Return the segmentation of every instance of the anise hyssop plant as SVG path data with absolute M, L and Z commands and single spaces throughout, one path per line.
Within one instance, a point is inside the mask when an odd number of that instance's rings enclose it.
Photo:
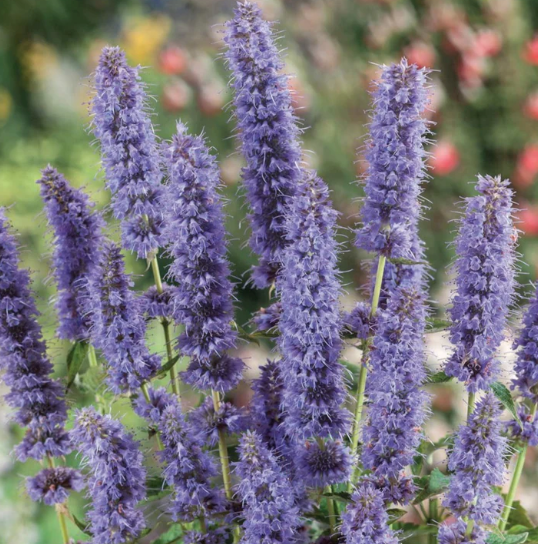
M 0 362 L 13 419 L 26 432 L 13 453 L 19 461 L 37 460 L 42 468 L 25 481 L 28 497 L 56 509 L 59 522 L 58 542 L 71 543 L 75 534 L 94 544 L 295 544 L 395 544 L 403 541 L 448 544 L 519 544 L 538 541 L 538 534 L 516 497 L 528 447 L 538 446 L 538 292 L 530 301 L 515 335 L 509 385 L 504 386 L 499 345 L 511 336 L 509 319 L 514 310 L 518 232 L 514 224 L 513 192 L 507 179 L 478 174 L 474 195 L 464 199 L 454 246 L 453 287 L 446 321 L 432 317 L 428 293 L 429 271 L 419 231 L 428 146 L 433 138 L 427 113 L 431 94 L 428 71 L 406 61 L 383 67 L 373 89 L 362 200 L 354 238 L 356 247 L 371 256 L 370 277 L 361 301 L 347 314 L 340 306 L 343 292 L 339 271 L 338 213 L 333 209 L 327 184 L 303 160 L 301 133 L 273 28 L 254 3 L 240 2 L 223 30 L 238 145 L 245 161 L 242 179 L 250 227 L 250 249 L 258 260 L 246 279 L 252 289 L 266 289 L 269 304 L 242 327 L 234 320 L 234 295 L 218 161 L 206 139 L 179 122 L 171 141 L 160 141 L 155 133 L 140 67 L 130 66 L 119 47 L 104 47 L 94 76 L 90 127 L 100 148 L 105 185 L 111 196 L 110 210 L 100 210 L 50 164 L 37 180 L 52 237 L 52 276 L 56 284 L 57 337 L 71 345 L 65 369 L 53 378 L 53 360 L 42 334 L 29 272 L 21 267 L 20 247 L 8 220 L 10 201 L 0 209 Z M 469 412 L 454 434 L 433 443 L 424 430 L 431 413 L 428 384 L 460 381 Z M 241 345 L 262 341 L 272 348 L 272 358 L 255 370 L 250 405 L 235 406 L 233 392 L 244 379 L 249 362 L 239 358 Z M 445 329 L 451 345 L 442 370 L 434 374 L 426 364 L 427 334 Z M 123 258 L 127 251 L 146 261 L 155 285 L 137 293 Z M 152 320 L 167 349 L 157 354 L 146 338 Z M 113 404 L 121 398 L 121 410 L 132 409 L 140 424 L 128 429 Z M 360 363 L 354 366 L 341 359 L 345 345 L 358 349 Z M 92 406 L 71 409 L 82 393 Z M 434 465 L 433 453 L 443 450 L 447 461 Z M 87 502 L 83 510 L 70 497 L 74 492 Z M 166 271 L 158 259 L 165 255 L 169 264 Z

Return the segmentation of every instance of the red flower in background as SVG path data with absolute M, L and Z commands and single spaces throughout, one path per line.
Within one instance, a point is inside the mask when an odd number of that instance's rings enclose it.
M 518 158 L 515 173 L 513 177 L 514 185 L 519 188 L 524 188 L 532 184 L 536 175 L 538 174 L 538 144 L 528 144 Z
M 435 62 L 436 56 L 434 48 L 431 46 L 422 42 L 415 42 L 404 49 L 404 56 L 406 57 L 410 64 L 416 64 L 420 68 L 433 68 Z
M 524 106 L 524 112 L 527 117 L 534 120 L 538 120 L 538 93 L 534 93 L 528 97 L 526 102 Z
M 498 32 L 492 29 L 483 29 L 478 32 L 475 39 L 475 50 L 478 55 L 485 57 L 489 57 L 497 55 L 501 51 L 502 45 L 502 38 Z
M 187 66 L 187 57 L 185 52 L 180 48 L 176 46 L 170 46 L 161 52 L 158 59 L 159 69 L 162 73 L 169 75 L 178 75 L 184 72 Z
M 524 59 L 530 64 L 538 66 L 538 36 L 536 36 L 526 44 L 524 55 Z
M 522 203 L 522 209 L 517 213 L 517 217 L 519 221 L 518 227 L 527 235 L 538 235 L 538 210 L 537 206 L 533 206 L 527 203 Z
M 441 176 L 447 175 L 457 168 L 460 162 L 460 156 L 459 152 L 453 143 L 445 140 L 440 142 L 433 150 L 432 154 L 430 157 L 429 164 L 434 175 Z

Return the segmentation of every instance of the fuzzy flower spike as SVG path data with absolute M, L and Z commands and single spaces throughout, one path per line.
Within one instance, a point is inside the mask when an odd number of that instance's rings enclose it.
M 467 199 L 465 215 L 462 220 L 456 244 L 456 289 L 452 298 L 450 339 L 455 348 L 444 369 L 447 375 L 456 377 L 465 384 L 469 392 L 474 393 L 481 389 L 487 389 L 488 385 L 497 379 L 501 368 L 496 357 L 496 351 L 505 337 L 504 331 L 510 307 L 514 299 L 515 275 L 515 246 L 517 239 L 517 232 L 513 224 L 512 191 L 507 180 L 502 181 L 500 177 L 479 176 L 476 188 L 479 195 Z
M 418 224 L 420 217 L 420 196 L 426 176 L 425 162 L 427 154 L 424 148 L 429 134 L 428 123 L 423 114 L 429 102 L 428 71 L 409 64 L 405 58 L 399 63 L 385 67 L 373 93 L 373 112 L 370 125 L 370 137 L 366 144 L 366 158 L 368 166 L 364 188 L 365 196 L 361 212 L 361 226 L 357 232 L 356 246 L 367 251 L 383 255 L 389 259 L 405 258 L 418 262 L 424 261 L 424 246 L 418 235 Z M 398 285 L 407 286 L 423 281 L 424 265 L 404 265 L 387 262 L 384 275 L 385 290 L 390 291 Z
M 93 319 L 92 340 L 96 346 L 101 349 L 108 363 L 108 384 L 115 394 L 136 390 L 146 381 L 155 375 L 160 366 L 160 358 L 154 354 L 150 354 L 145 342 L 146 325 L 141 310 L 141 303 L 130 289 L 131 281 L 125 272 L 125 268 L 120 248 L 112 242 L 106 242 L 103 248 L 89 287 Z
M 22 462 L 29 458 L 40 460 L 48 456 L 59 457 L 70 452 L 69 440 L 64 427 L 67 416 L 67 409 L 61 384 L 51 378 L 53 367 L 46 354 L 46 346 L 37 320 L 38 312 L 30 290 L 30 278 L 28 272 L 19 268 L 19 256 L 14 236 L 9 232 L 8 223 L 3 209 L 0 210 L 0 368 L 4 371 L 3 380 L 10 390 L 6 397 L 7 403 L 16 410 L 15 421 L 27 429 L 26 435 L 16 449 L 17 456 Z
M 175 321 L 186 327 L 179 339 L 179 346 L 183 354 L 191 357 L 190 365 L 183 375 L 184 381 L 200 389 L 224 392 L 234 388 L 240 380 L 244 365 L 242 361 L 226 353 L 236 345 L 237 335 L 232 326 L 233 318 L 233 288 L 229 278 L 230 270 L 226 255 L 226 247 L 224 219 L 220 197 L 217 190 L 220 183 L 218 166 L 214 157 L 209 151 L 202 137 L 187 134 L 185 125 L 178 123 L 177 131 L 171 143 L 165 147 L 164 154 L 169 178 L 166 217 L 166 232 L 170 241 L 169 253 L 173 261 L 169 270 L 169 275 L 177 285 L 171 293 Z
M 280 265 L 283 250 L 287 243 L 285 232 L 285 211 L 302 177 L 300 165 L 302 155 L 299 140 L 300 131 L 293 112 L 292 99 L 288 84 L 288 77 L 282 73 L 283 63 L 279 55 L 270 23 L 264 20 L 257 5 L 250 2 L 237 3 L 234 18 L 227 23 L 226 43 L 228 47 L 225 58 L 232 73 L 231 87 L 234 91 L 235 114 L 244 156 L 247 164 L 243 171 L 243 179 L 250 207 L 250 219 L 252 231 L 250 243 L 253 250 L 259 257 L 259 263 L 254 269 L 252 280 L 258 289 L 269 286 L 275 281 Z
M 104 47 L 95 74 L 95 92 L 91 106 L 93 118 L 92 127 L 93 133 L 100 142 L 107 187 L 112 192 L 112 207 L 115 218 L 121 220 L 122 242 L 125 249 L 136 252 L 139 258 L 150 258 L 158 248 L 161 235 L 162 219 L 160 210 L 161 176 L 156 140 L 148 111 L 147 98 L 138 70 L 128 65 L 123 51 L 117 47 Z
M 72 441 L 82 455 L 89 472 L 88 493 L 92 502 L 92 507 L 88 514 L 89 528 L 93 535 L 92 544 L 120 544 L 124 542 L 130 542 L 137 537 L 145 526 L 145 522 L 142 512 L 136 505 L 146 497 L 145 479 L 146 474 L 143 464 L 143 458 L 137 443 L 119 422 L 106 415 L 100 415 L 92 408 L 85 408 L 78 413 L 72 435 Z
M 494 492 L 492 488 L 503 484 L 505 469 L 503 458 L 507 441 L 501 434 L 502 426 L 500 419 L 502 408 L 491 391 L 479 401 L 467 424 L 461 426 L 456 438 L 454 446 L 449 456 L 449 470 L 453 473 L 444 504 L 459 520 L 468 519 L 475 523 L 477 533 L 483 533 L 483 526 L 496 524 L 500 516 L 503 505 L 503 498 Z M 442 526 L 440 532 L 440 542 L 450 542 L 449 537 L 450 529 Z
M 85 193 L 70 186 L 62 174 L 48 165 L 42 172 L 42 176 L 37 182 L 40 186 L 49 225 L 53 228 L 54 238 L 54 252 L 53 256 L 56 282 L 58 286 L 58 299 L 56 305 L 59 318 L 58 337 L 74 341 L 88 340 L 91 320 L 88 310 L 88 280 L 98 256 L 98 250 L 101 240 L 102 218 L 96 213 L 91 211 L 92 204 Z
M 379 312 L 370 362 L 372 369 L 367 378 L 366 390 L 369 401 L 367 421 L 363 431 L 362 461 L 365 468 L 372 471 L 371 479 L 384 491 L 387 502 L 407 503 L 413 492 L 412 480 L 405 475 L 405 468 L 412 463 L 422 436 L 421 429 L 426 418 L 428 396 L 421 388 L 426 380 L 424 342 L 423 338 L 426 320 L 425 296 L 415 290 L 408 290 L 398 287 L 392 294 L 385 309 Z
M 348 431 L 349 413 L 342 407 L 346 394 L 342 368 L 338 360 L 342 344 L 340 336 L 341 318 L 339 307 L 340 286 L 337 275 L 337 249 L 334 235 L 336 212 L 331 208 L 327 185 L 313 172 L 309 172 L 293 200 L 287 221 L 287 235 L 289 244 L 284 255 L 279 289 L 282 305 L 282 314 L 279 322 L 282 378 L 284 385 L 282 404 L 285 415 L 284 426 L 288 435 L 299 441 L 318 437 L 338 439 Z M 316 482 L 325 481 L 324 473 L 334 483 L 345 479 L 351 459 L 348 450 L 339 443 L 328 442 L 322 452 L 317 444 L 310 444 L 300 461 L 306 478 Z

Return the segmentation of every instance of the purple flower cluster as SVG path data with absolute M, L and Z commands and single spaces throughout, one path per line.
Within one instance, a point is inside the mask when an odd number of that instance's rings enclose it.
M 220 403 L 218 411 L 215 410 L 213 401 L 211 397 L 207 397 L 203 403 L 197 408 L 189 413 L 189 422 L 192 428 L 199 434 L 202 439 L 203 443 L 213 447 L 218 443 L 220 430 L 227 434 L 233 434 L 245 431 L 249 428 L 250 419 L 243 409 L 235 406 L 231 403 L 225 402 Z
M 503 457 L 506 449 L 507 439 L 501 435 L 502 425 L 500 418 L 502 410 L 494 394 L 489 391 L 477 404 L 467 424 L 460 427 L 452 450 L 449 456 L 449 470 L 453 473 L 444 503 L 458 519 L 464 518 L 475 521 L 479 526 L 497 524 L 503 505 L 503 498 L 494 492 L 492 487 L 503 485 L 505 470 Z
M 520 393 L 525 397 L 530 399 L 533 404 L 538 404 L 538 288 L 533 297 L 523 318 L 523 327 L 513 347 L 518 350 L 517 357 L 514 367 L 515 376 L 512 382 L 514 388 L 518 388 Z
M 523 404 L 518 407 L 518 414 L 520 422 L 513 419 L 505 423 L 505 428 L 509 437 L 513 440 L 527 444 L 533 447 L 538 446 L 538 419 L 534 416 L 526 405 Z
M 455 263 L 456 277 L 456 289 L 452 301 L 453 305 L 449 311 L 451 320 L 450 339 L 455 348 L 446 365 L 445 371 L 447 375 L 456 377 L 465 384 L 470 393 L 486 388 L 498 377 L 500 366 L 495 353 L 505 336 L 504 331 L 509 310 L 514 297 L 515 249 L 517 234 L 513 224 L 512 191 L 507 180 L 503 181 L 500 177 L 479 176 L 476 188 L 479 195 L 467 199 L 466 212 L 462 220 L 456 244 L 457 259 Z
M 77 470 L 66 467 L 56 467 L 52 468 L 46 468 L 42 470 L 35 476 L 27 479 L 27 490 L 31 499 L 35 501 L 41 501 L 50 506 L 62 503 L 66 501 L 71 490 L 75 491 L 79 491 L 83 489 L 85 485 L 82 475 Z
M 344 536 L 346 544 L 398 544 L 398 538 L 388 524 L 388 515 L 385 509 L 385 500 L 382 492 L 369 482 L 365 481 L 360 483 L 352 495 L 351 502 L 342 516 L 341 532 Z
M 413 488 L 409 477 L 405 476 L 405 467 L 411 464 L 422 436 L 422 426 L 426 418 L 428 396 L 421 388 L 426 380 L 424 342 L 423 338 L 426 320 L 425 296 L 418 292 L 398 287 L 392 294 L 385 309 L 380 311 L 377 317 L 377 328 L 370 360 L 371 370 L 367 378 L 366 389 L 369 405 L 367 422 L 363 431 L 363 442 L 362 459 L 364 467 L 372 471 L 372 477 L 385 493 L 387 501 L 405 503 L 410 499 Z
M 282 310 L 282 306 L 280 302 L 275 302 L 267 308 L 261 308 L 253 317 L 252 321 L 258 331 L 271 331 L 277 328 L 280 317 Z
M 288 479 L 284 473 L 275 456 L 267 447 L 260 436 L 255 432 L 247 432 L 241 438 L 239 448 L 239 461 L 236 466 L 236 473 L 240 480 L 237 489 L 237 494 L 243 505 L 243 513 L 245 520 L 243 524 L 244 535 L 241 541 L 244 544 L 275 544 L 291 542 L 295 542 L 295 534 L 300 522 L 298 510 L 295 504 L 295 498 L 293 490 Z
M 285 414 L 284 424 L 287 432 L 297 440 L 303 440 L 315 437 L 340 437 L 348 431 L 349 414 L 342 406 L 346 396 L 342 367 L 338 360 L 342 345 L 340 337 L 341 317 L 339 306 L 340 286 L 338 280 L 336 242 L 334 236 L 336 213 L 331 207 L 327 187 L 312 171 L 301 185 L 291 204 L 287 221 L 287 235 L 289 244 L 285 252 L 279 286 L 282 305 L 282 312 L 279 324 L 280 335 L 279 344 L 283 357 L 281 367 L 284 389 L 282 403 Z
M 143 466 L 143 458 L 137 443 L 118 421 L 107 415 L 100 415 L 92 408 L 86 408 L 78 412 L 71 436 L 74 445 L 82 455 L 89 472 L 88 485 L 88 493 L 93 505 L 87 515 L 93 544 L 117 544 L 129 542 L 139 536 L 145 525 L 143 513 L 136 505 L 146 498 L 146 472 Z
M 283 250 L 287 244 L 285 222 L 286 209 L 302 178 L 300 163 L 302 154 L 299 142 L 299 130 L 293 110 L 287 75 L 282 74 L 283 63 L 279 56 L 270 24 L 263 19 L 257 4 L 245 1 L 237 5 L 234 19 L 228 22 L 225 40 L 228 47 L 226 58 L 233 75 L 231 85 L 234 91 L 235 114 L 242 146 L 247 165 L 243 172 L 243 179 L 249 201 L 252 232 L 250 243 L 253 250 L 260 258 L 258 266 L 254 267 L 253 282 L 259 288 L 267 287 L 275 281 L 279 269 Z
M 363 302 L 358 302 L 352 310 L 344 315 L 344 324 L 347 330 L 353 333 L 360 340 L 365 340 L 374 335 L 373 334 L 375 325 L 375 316 L 371 317 L 371 308 L 370 304 Z
M 37 320 L 38 312 L 30 288 L 30 279 L 28 271 L 19 268 L 19 259 L 16 241 L 10 232 L 4 209 L 0 208 L 0 366 L 3 371 L 3 380 L 10 390 L 6 397 L 7 403 L 16 410 L 15 420 L 20 425 L 27 428 L 26 435 L 16 449 L 17 456 L 22 462 L 29 458 L 40 460 L 47 456 L 62 456 L 70 452 L 69 439 L 64 427 L 67 416 L 67 409 L 61 384 L 50 377 L 53 367 L 46 354 L 46 346 Z
M 420 217 L 420 204 L 421 184 L 426 177 L 425 168 L 426 153 L 424 149 L 429 133 L 428 124 L 423 115 L 429 101 L 427 88 L 428 72 L 408 63 L 405 58 L 399 63 L 385 67 L 373 93 L 373 113 L 370 125 L 370 137 L 366 144 L 366 158 L 368 165 L 366 176 L 364 205 L 361 210 L 361 226 L 357 233 L 356 244 L 359 248 L 393 258 L 408 259 L 418 262 L 423 261 L 424 249 L 418 234 L 418 224 Z M 413 284 L 421 280 L 424 270 L 422 265 L 397 265 L 387 262 L 385 273 L 385 288 Z
M 195 428 L 186 421 L 182 412 L 180 404 L 176 397 L 169 395 L 166 399 L 165 406 L 159 419 L 157 427 L 163 444 L 163 450 L 158 452 L 158 456 L 165 466 L 163 473 L 166 483 L 173 487 L 173 497 L 169 509 L 174 520 L 191 521 L 200 516 L 206 516 L 225 511 L 226 507 L 225 499 L 220 489 L 212 489 L 210 481 L 217 473 L 212 457 L 207 452 L 203 451 L 204 442 Z M 155 398 L 163 397 L 158 394 Z
M 191 362 L 183 377 L 184 381 L 200 389 L 213 389 L 223 393 L 235 387 L 241 378 L 244 365 L 241 360 L 227 355 L 226 351 L 236 346 L 237 334 L 232 328 L 233 314 L 233 287 L 228 277 L 230 272 L 226 254 L 226 246 L 223 211 L 217 189 L 220 183 L 218 166 L 214 157 L 209 151 L 202 137 L 188 135 L 185 126 L 178 122 L 177 131 L 171 143 L 164 150 L 169 179 L 168 186 L 168 207 L 166 213 L 166 234 L 170 244 L 169 252 L 173 260 L 168 275 L 178 283 L 172 291 L 172 296 L 175 321 L 184 325 L 185 329 L 179 340 L 179 346 L 183 354 L 191 357 Z
M 162 292 L 159 292 L 156 286 L 154 285 L 150 287 L 141 295 L 140 300 L 141 307 L 140 310 L 143 314 L 146 314 L 148 318 L 155 319 L 164 319 L 168 320 L 172 318 L 173 312 L 173 302 L 172 287 L 165 283 L 162 283 Z
M 144 381 L 149 380 L 160 369 L 160 357 L 149 352 L 145 342 L 146 325 L 141 312 L 139 302 L 130 288 L 131 280 L 126 274 L 120 248 L 112 242 L 105 242 L 99 260 L 90 283 L 90 295 L 93 319 L 92 340 L 96 346 L 101 349 L 108 363 L 108 384 L 114 393 L 120 393 L 138 389 Z
M 80 342 L 88 339 L 91 320 L 87 307 L 88 299 L 87 285 L 89 277 L 94 267 L 102 237 L 101 232 L 103 222 L 99 214 L 90 211 L 93 205 L 85 193 L 70 186 L 63 175 L 49 165 L 42 172 L 42 177 L 38 180 L 49 224 L 53 228 L 54 238 L 54 263 L 55 277 L 58 288 L 58 299 L 56 304 L 59 320 L 58 337 Z
M 211 529 L 204 533 L 193 531 L 187 531 L 184 536 L 183 544 L 227 544 L 229 535 L 229 530 L 226 528 L 220 527 L 218 528 Z
M 112 207 L 115 217 L 122 221 L 122 244 L 126 249 L 136 252 L 139 258 L 151 257 L 158 247 L 161 240 L 162 219 L 160 210 L 161 184 L 162 175 L 160 170 L 158 150 L 155 136 L 148 111 L 147 97 L 139 75 L 139 68 L 130 67 L 127 63 L 124 52 L 117 47 L 104 47 L 95 74 L 95 92 L 91 108 L 93 116 L 92 129 L 101 146 L 102 158 L 106 176 L 106 185 L 112 194 Z
M 459 518 L 455 523 L 449 524 L 445 523 L 440 525 L 438 535 L 438 544 L 485 544 L 487 535 L 487 532 L 479 526 L 475 525 L 474 526 L 468 535 L 467 523 Z

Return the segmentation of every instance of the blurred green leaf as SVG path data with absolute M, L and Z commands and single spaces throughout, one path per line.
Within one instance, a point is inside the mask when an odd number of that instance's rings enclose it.
M 527 541 L 529 534 L 525 533 L 514 535 L 507 534 L 503 536 L 498 535 L 493 533 L 491 533 L 488 537 L 486 541 L 489 544 L 522 544 Z
M 441 371 L 429 376 L 427 382 L 428 383 L 436 384 L 440 383 L 444 383 L 448 382 L 452 380 L 452 376 L 447 376 L 444 371 Z
M 433 318 L 431 317 L 426 319 L 426 327 L 425 332 L 428 333 L 440 332 L 449 328 L 451 324 L 451 322 L 447 320 L 438 318 Z
M 530 519 L 526 510 L 522 505 L 520 501 L 514 501 L 510 513 L 508 520 L 507 527 L 510 528 L 514 526 L 522 526 L 528 529 L 533 529 L 535 525 Z
M 497 398 L 511 414 L 522 428 L 522 424 L 518 415 L 517 412 L 516 406 L 510 392 L 507 387 L 503 384 L 499 382 L 495 382 L 490 385 L 492 390 Z
M 418 504 L 430 497 L 438 495 L 445 491 L 449 484 L 450 480 L 450 476 L 443 474 L 438 468 L 434 468 L 430 475 L 415 478 L 415 485 L 421 489 L 415 498 L 412 504 Z
M 75 342 L 67 356 L 67 380 L 66 389 L 68 390 L 74 382 L 87 355 L 89 346 L 88 342 Z

